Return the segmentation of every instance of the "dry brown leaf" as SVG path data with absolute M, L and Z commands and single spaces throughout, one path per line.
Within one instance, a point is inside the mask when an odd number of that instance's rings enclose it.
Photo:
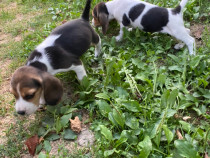
M 74 120 L 70 119 L 71 125 L 72 132 L 73 131 L 79 133 L 80 133 L 82 128 L 81 125 L 81 121 L 80 121 L 78 116 L 76 116 Z
M 174 114 L 174 118 L 177 119 L 179 118 L 179 115 L 178 114 Z
M 44 142 L 44 138 L 42 137 L 39 138 L 39 142 L 40 144 L 43 140 Z
M 206 151 L 205 154 L 204 158 L 209 158 L 209 157 Z
M 67 20 L 63 20 L 62 23 L 63 24 L 67 22 Z
M 36 136 L 33 136 L 29 138 L 25 141 L 25 145 L 27 145 L 28 149 L 30 154 L 34 156 L 36 150 L 36 146 L 39 144 L 39 140 L 38 135 L 34 135 Z
M 180 134 L 179 130 L 176 130 L 176 133 L 178 137 L 178 139 L 183 139 L 183 137 L 181 133 Z
M 190 116 L 187 116 L 183 117 L 183 120 L 186 121 L 189 119 L 191 119 L 191 117 Z

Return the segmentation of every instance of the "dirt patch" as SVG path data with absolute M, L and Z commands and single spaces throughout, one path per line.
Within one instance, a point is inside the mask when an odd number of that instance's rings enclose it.
M 15 2 L 11 3 L 9 5 L 5 6 L 2 8 L 1 9 L 1 10 L 7 12 L 5 11 L 12 10 L 13 10 L 17 8 L 17 3 Z M 1 2 L 1 1 L 0 0 L 0 2 Z
M 202 24 L 193 24 L 190 28 L 190 30 L 192 35 L 196 40 L 196 46 L 198 47 L 202 46 L 203 42 L 202 44 L 202 36 L 206 26 Z M 210 26 L 207 26 L 208 31 L 210 28 Z
M 2 44 L 5 44 L 9 41 L 10 37 L 9 38 L 7 37 L 11 35 L 5 34 L 0 32 L 0 48 Z

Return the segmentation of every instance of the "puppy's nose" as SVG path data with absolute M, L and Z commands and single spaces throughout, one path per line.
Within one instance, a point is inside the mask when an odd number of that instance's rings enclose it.
M 25 115 L 25 111 L 18 111 L 17 113 L 21 115 Z

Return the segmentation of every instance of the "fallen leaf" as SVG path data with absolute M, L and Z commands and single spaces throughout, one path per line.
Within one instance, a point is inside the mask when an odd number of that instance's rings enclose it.
M 179 115 L 178 114 L 174 114 L 174 118 L 177 119 L 179 118 Z
M 33 157 L 34 155 L 36 150 L 36 146 L 39 144 L 39 140 L 38 135 L 34 135 L 36 136 L 33 136 L 29 138 L 25 141 L 25 145 L 27 145 L 29 152 Z
M 190 116 L 187 116 L 183 117 L 183 120 L 186 121 L 189 119 L 191 119 L 191 117 Z
M 180 134 L 179 130 L 176 130 L 176 133 L 178 137 L 178 139 L 183 139 L 183 137 L 181 133 Z
M 42 137 L 40 137 L 39 142 L 40 144 L 43 140 L 44 142 L 44 138 Z
M 74 120 L 70 119 L 71 125 L 72 132 L 73 131 L 79 133 L 80 133 L 81 129 L 82 129 L 81 125 L 81 121 L 80 121 L 78 116 L 76 116 Z
M 67 22 L 67 20 L 63 20 L 62 23 L 63 24 Z
M 209 158 L 209 157 L 206 151 L 205 154 L 204 158 Z

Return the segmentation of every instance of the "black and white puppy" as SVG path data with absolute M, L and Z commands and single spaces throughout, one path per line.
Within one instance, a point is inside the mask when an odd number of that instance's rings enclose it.
M 95 6 L 92 13 L 93 17 L 93 23 L 96 27 L 98 26 L 102 26 L 102 30 L 104 34 L 106 33 L 108 26 L 110 20 L 115 19 L 119 22 L 120 26 L 120 32 L 116 39 L 118 41 L 122 40 L 123 34 L 123 27 L 129 27 L 129 26 L 143 30 L 149 32 L 159 32 L 166 33 L 185 43 L 188 47 L 190 55 L 195 55 L 195 42 L 194 38 L 189 35 L 190 30 L 184 27 L 183 17 L 182 12 L 188 0 L 182 0 L 180 4 L 175 8 L 163 8 L 143 1 L 135 0 L 114 0 L 104 3 L 103 1 Z M 179 49 L 185 45 L 176 44 L 175 49 Z
M 24 115 L 25 114 L 31 114 L 35 112 L 41 104 L 55 105 L 59 102 L 61 98 L 63 93 L 63 89 L 61 84 L 59 80 L 52 75 L 60 72 L 64 72 L 72 70 L 75 71 L 79 80 L 82 80 L 86 73 L 85 69 L 79 57 L 84 54 L 89 48 L 91 44 L 96 44 L 95 52 L 95 56 L 99 55 L 101 47 L 101 43 L 100 38 L 94 30 L 89 23 L 89 15 L 91 3 L 91 0 L 87 0 L 85 8 L 82 15 L 80 19 L 76 19 L 68 22 L 54 29 L 50 35 L 39 45 L 36 48 L 31 54 L 27 61 L 26 65 L 16 70 L 13 75 L 11 81 L 11 91 L 14 95 L 16 99 L 16 103 L 15 106 L 17 113 Z

